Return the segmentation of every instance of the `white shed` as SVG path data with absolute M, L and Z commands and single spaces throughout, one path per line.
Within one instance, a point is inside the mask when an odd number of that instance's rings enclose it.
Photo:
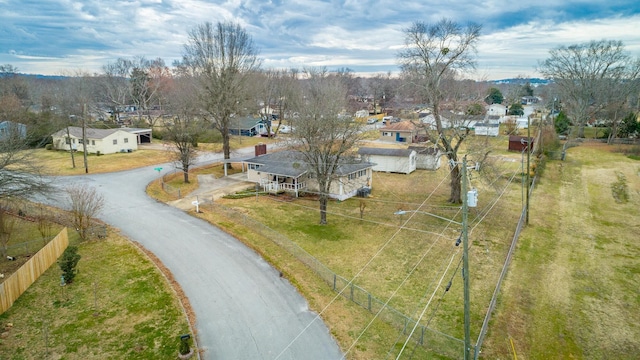
M 417 155 L 416 154 L 417 169 L 436 170 L 440 168 L 441 164 L 441 158 L 442 154 L 438 148 L 434 146 L 409 146 L 409 149 L 415 151 Z
M 476 123 L 474 127 L 475 131 L 475 135 L 482 136 L 498 136 L 499 134 L 499 128 L 500 124 L 498 123 L 487 122 L 484 122 L 480 123 Z
M 358 153 L 362 159 L 368 162 L 376 164 L 373 167 L 373 171 L 379 171 L 409 174 L 416 170 L 416 151 L 408 149 L 377 148 L 367 147 L 360 147 Z

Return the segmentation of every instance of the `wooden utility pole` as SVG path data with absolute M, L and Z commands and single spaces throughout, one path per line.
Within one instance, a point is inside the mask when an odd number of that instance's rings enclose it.
M 470 332 L 470 286 L 469 282 L 470 278 L 469 272 L 468 251 L 468 208 L 467 167 L 466 155 L 463 159 L 462 168 L 462 197 L 463 201 L 462 222 L 463 252 L 463 269 L 464 291 L 464 360 L 471 360 L 472 358 L 470 353 L 471 349 Z
M 83 152 L 85 172 L 86 173 L 88 173 L 87 146 L 86 129 L 86 104 L 83 104 L 82 121 L 82 132 Z

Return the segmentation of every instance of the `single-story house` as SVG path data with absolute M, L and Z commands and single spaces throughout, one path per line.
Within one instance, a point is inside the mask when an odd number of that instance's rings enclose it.
M 389 124 L 379 129 L 381 135 L 380 140 L 385 141 L 408 143 L 413 143 L 418 142 L 420 135 L 426 135 L 426 131 L 423 129 L 417 126 L 410 121 L 401 121 L 401 122 Z
M 243 165 L 247 164 L 247 180 L 258 184 L 264 191 L 273 192 L 278 192 L 282 191 L 292 193 L 297 197 L 301 191 L 317 192 L 319 188 L 316 179 L 311 175 L 302 153 L 297 151 L 285 150 L 262 155 L 249 159 L 243 160 Z M 330 189 L 330 197 L 340 200 L 344 200 L 359 194 L 365 189 L 365 193 L 369 193 L 371 188 L 372 170 L 373 164 L 366 162 L 356 162 L 350 161 L 342 164 L 337 168 Z
M 474 127 L 475 131 L 475 135 L 482 136 L 498 136 L 499 134 L 499 130 L 500 124 L 496 122 L 478 122 L 480 123 L 476 123 Z
M 102 129 L 86 128 L 86 144 L 88 153 L 110 154 L 120 152 L 130 152 L 138 149 L 138 135 L 128 131 L 124 128 L 108 129 Z M 71 150 L 84 151 L 84 147 L 82 139 L 82 127 L 69 126 L 68 133 L 66 128 L 52 134 L 53 148 L 59 150 Z
M 267 132 L 267 126 L 261 118 L 245 117 L 240 118 L 232 118 L 229 123 L 229 133 L 232 135 L 236 135 L 253 137 Z
M 0 124 L 0 141 L 10 137 L 15 136 L 24 139 L 26 136 L 26 125 L 20 123 L 9 121 L 2 121 Z
M 416 152 L 416 168 L 419 169 L 432 170 L 436 170 L 440 168 L 441 164 L 441 160 L 442 154 L 439 149 L 435 146 L 409 146 L 408 148 Z
M 507 108 L 505 105 L 499 104 L 490 104 L 492 105 L 487 105 L 485 108 L 488 116 L 498 116 L 502 117 L 506 115 L 507 115 Z
M 358 149 L 358 153 L 363 160 L 374 164 L 373 171 L 381 171 L 388 172 L 409 174 L 416 170 L 416 151 L 408 149 L 377 148 L 373 147 L 362 147 Z
M 420 122 L 424 124 L 430 129 L 436 129 L 437 127 L 435 117 L 432 113 L 427 115 L 419 118 Z M 441 124 L 443 128 L 451 128 L 452 126 L 452 122 L 448 119 L 440 115 Z
M 533 149 L 534 142 L 534 138 L 530 137 L 511 135 L 509 138 L 508 150 L 510 151 L 514 151 L 521 152 L 527 149 L 528 144 L 531 143 L 531 149 Z

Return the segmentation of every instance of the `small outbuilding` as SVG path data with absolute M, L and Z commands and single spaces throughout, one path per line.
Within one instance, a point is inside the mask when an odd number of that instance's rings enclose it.
M 531 144 L 531 149 L 533 148 L 534 142 L 534 137 L 529 137 L 512 135 L 510 136 L 509 137 L 509 141 L 508 150 L 510 151 L 514 151 L 521 152 L 527 149 L 528 144 Z
M 416 169 L 432 170 L 434 171 L 439 169 L 441 165 L 441 160 L 442 154 L 439 149 L 435 146 L 409 146 L 409 150 L 414 150 L 416 153 Z
M 482 136 L 498 136 L 499 134 L 499 130 L 500 124 L 496 122 L 495 123 L 489 122 L 478 122 L 480 123 L 476 123 L 474 127 L 475 131 L 475 135 Z
M 416 170 L 416 158 L 417 154 L 415 150 L 405 149 L 379 148 L 370 147 L 360 147 L 358 153 L 363 160 L 374 164 L 373 171 L 381 171 L 388 172 L 409 174 Z

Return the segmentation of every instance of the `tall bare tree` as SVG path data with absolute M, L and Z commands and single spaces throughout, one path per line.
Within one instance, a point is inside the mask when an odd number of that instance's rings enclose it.
M 327 207 L 331 185 L 340 166 L 355 160 L 350 156 L 355 146 L 362 138 L 361 126 L 350 117 L 341 116 L 347 104 L 347 96 L 346 89 L 340 78 L 330 74 L 324 69 L 317 70 L 313 69 L 305 71 L 307 79 L 301 95 L 305 100 L 298 110 L 301 118 L 296 122 L 296 130 L 292 133 L 294 137 L 293 147 L 302 153 L 310 175 L 318 184 L 319 190 L 320 224 L 327 224 Z
M 199 134 L 203 127 L 203 121 L 200 115 L 199 106 L 196 94 L 198 90 L 198 86 L 195 80 L 186 73 L 174 79 L 174 84 L 168 98 L 167 106 L 173 115 L 171 120 L 165 123 L 165 138 L 171 142 L 174 147 L 174 160 L 177 169 L 183 172 L 184 183 L 189 183 L 189 170 L 195 161 L 197 153 L 196 148 Z
M 438 146 L 447 157 L 452 167 L 449 201 L 453 203 L 461 203 L 461 174 L 458 153 L 461 145 L 468 134 L 468 128 L 458 128 L 450 127 L 443 123 L 441 115 L 441 103 L 445 95 L 442 88 L 442 83 L 445 78 L 452 77 L 459 71 L 475 68 L 475 47 L 480 35 L 481 26 L 476 24 L 469 24 L 464 27 L 448 19 L 443 19 L 436 23 L 430 24 L 418 21 L 412 24 L 405 32 L 405 49 L 397 54 L 403 75 L 428 101 L 432 108 L 435 126 L 426 128 L 429 140 Z
M 538 64 L 539 71 L 545 76 L 553 80 L 556 84 L 564 109 L 577 125 L 578 129 L 577 137 L 584 137 L 584 128 L 589 120 L 611 102 L 629 96 L 629 92 L 635 90 L 630 85 L 635 84 L 640 75 L 640 58 L 633 58 L 625 49 L 624 45 L 621 41 L 609 40 L 601 40 L 567 46 L 563 46 L 550 50 L 550 57 Z
M 200 83 L 199 95 L 206 115 L 213 125 L 222 134 L 224 158 L 230 159 L 230 135 L 229 128 L 231 117 L 241 115 L 249 97 L 247 92 L 248 80 L 253 72 L 259 68 L 260 62 L 257 56 L 258 52 L 251 37 L 240 24 L 229 22 L 218 22 L 215 26 L 210 21 L 197 26 L 189 32 L 189 41 L 185 44 L 182 62 L 177 64 L 180 69 L 193 75 Z
M 8 245 L 10 241 L 13 234 L 16 222 L 15 217 L 7 212 L 4 207 L 0 205 L 0 253 L 3 259 L 8 255 Z

